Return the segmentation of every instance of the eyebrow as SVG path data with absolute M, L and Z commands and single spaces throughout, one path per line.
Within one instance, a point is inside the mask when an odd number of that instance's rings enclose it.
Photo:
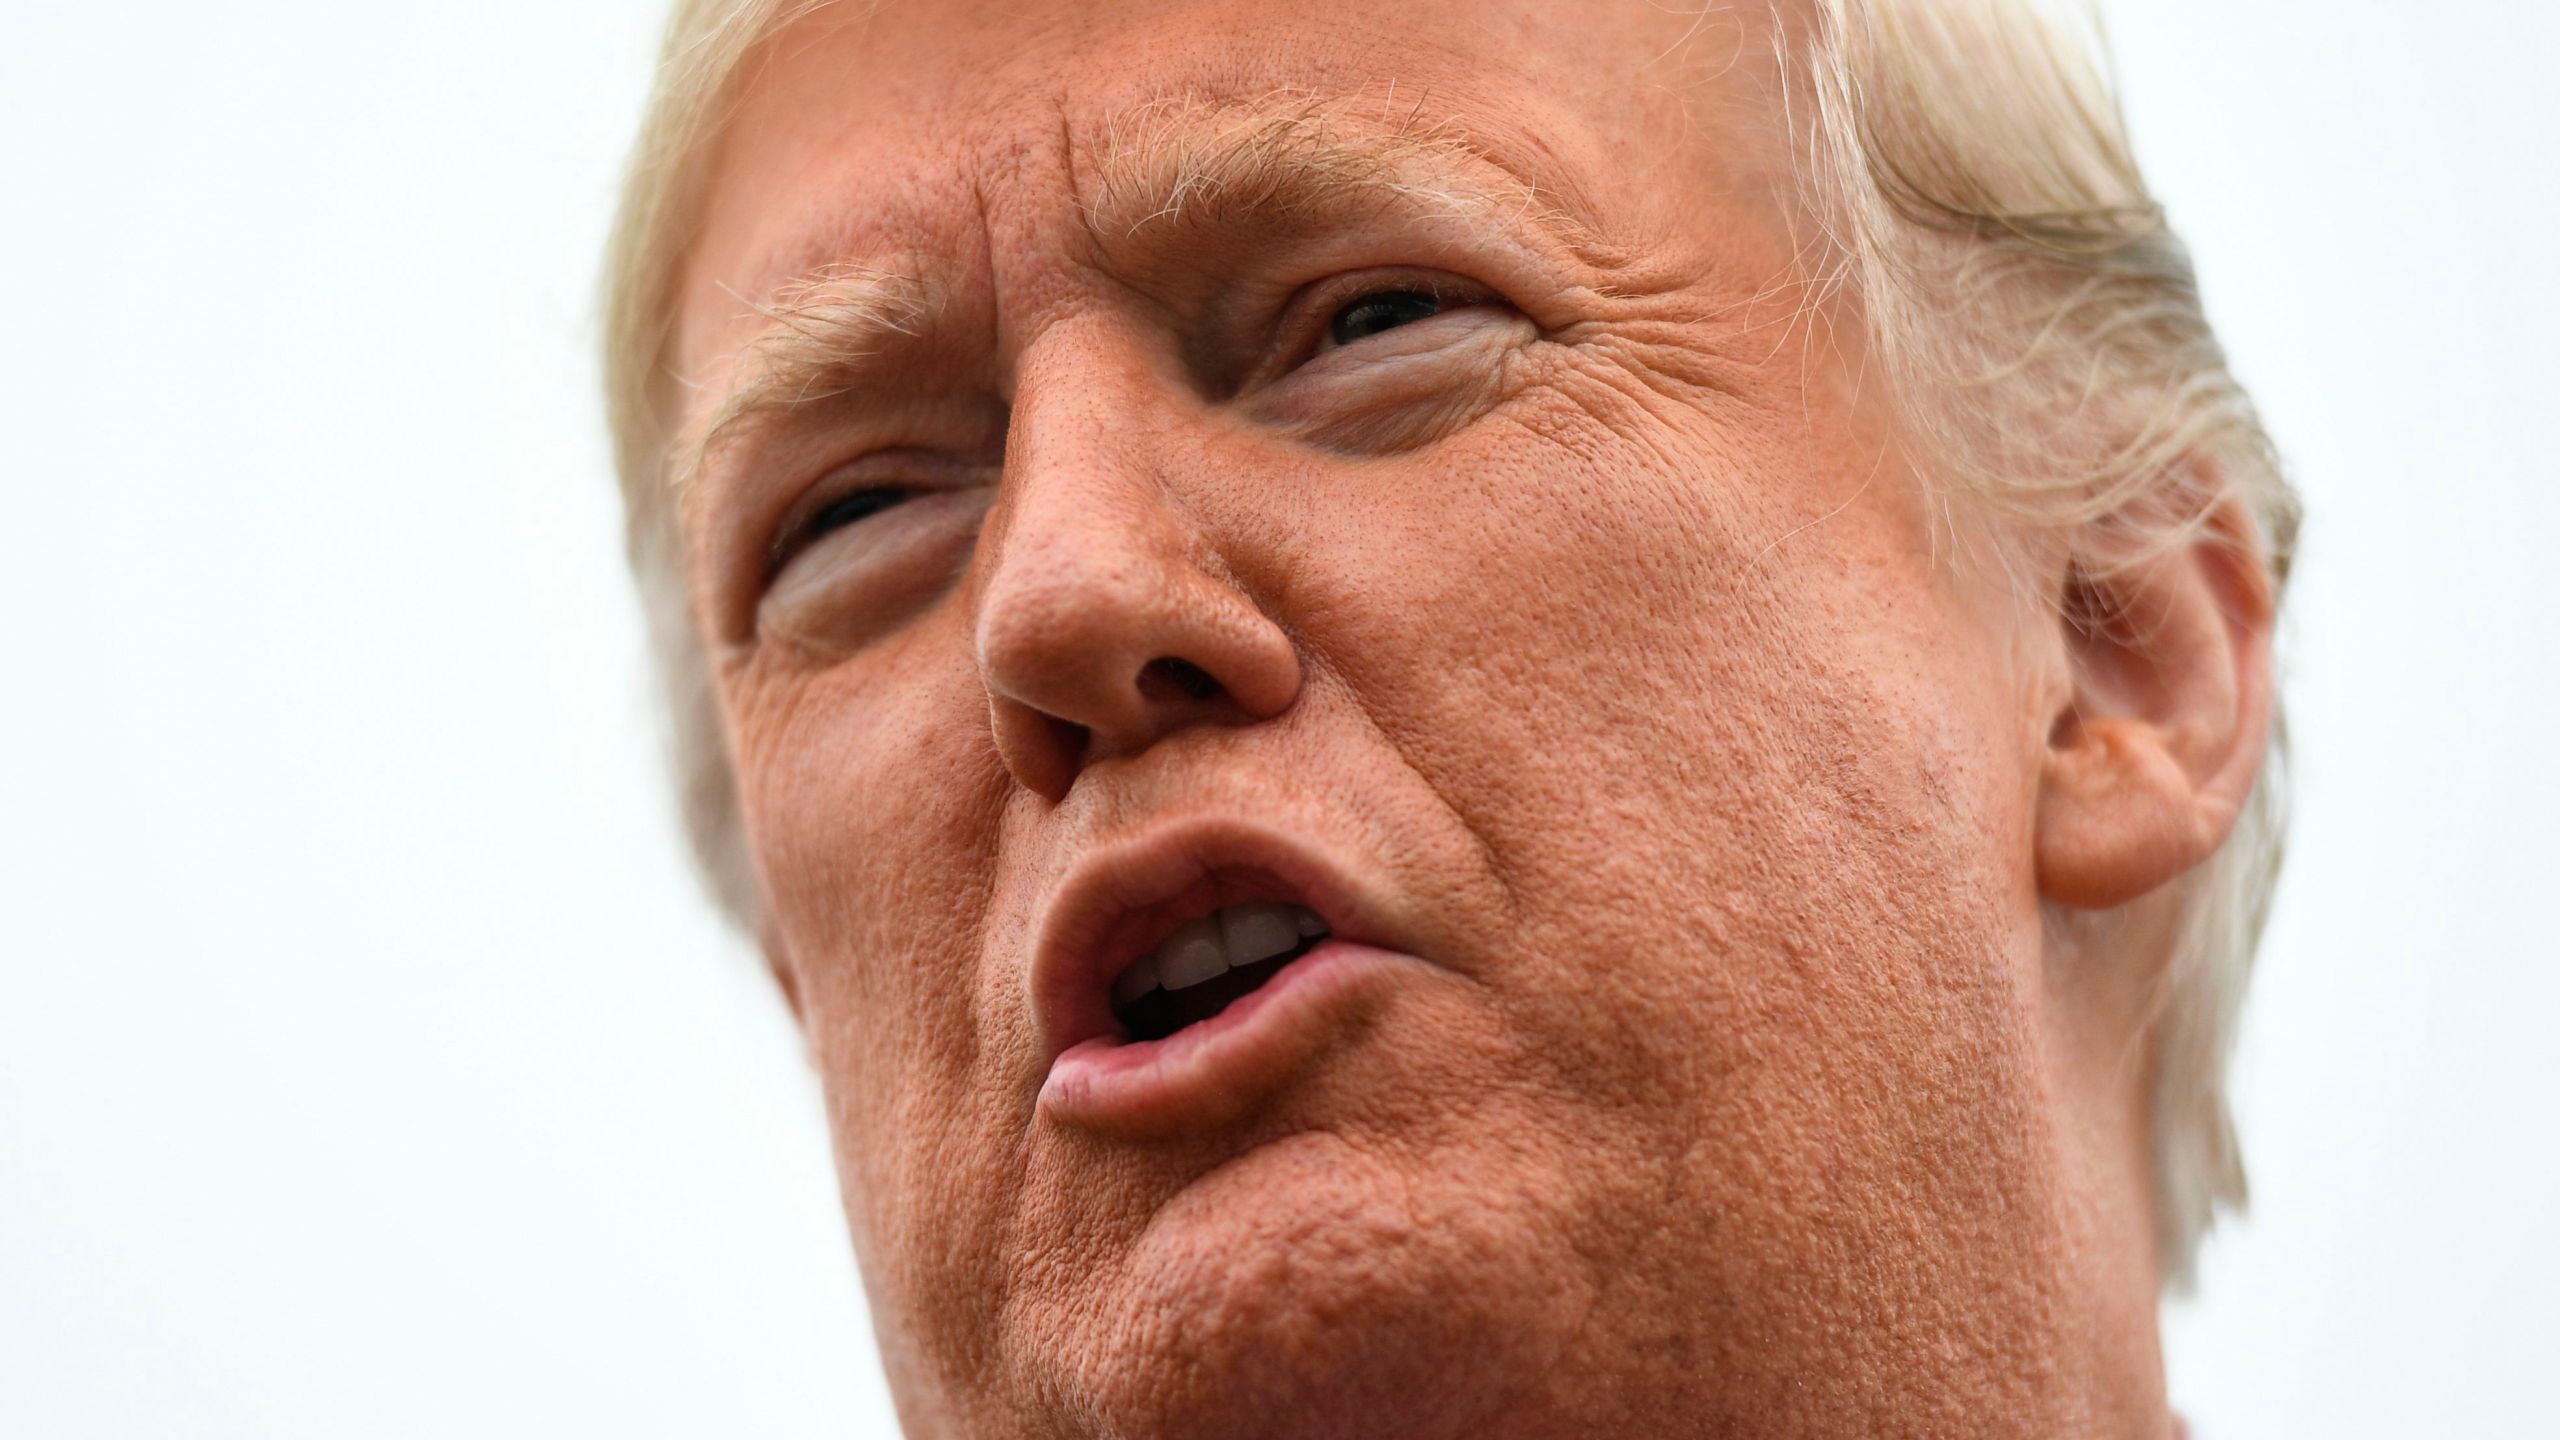
M 1116 115 L 1090 154 L 1079 217 L 1096 246 L 1108 250 L 1154 228 L 1234 230 L 1305 225 L 1354 205 L 1398 206 L 1451 217 L 1504 212 L 1561 232 L 1569 245 L 1593 239 L 1570 212 L 1543 201 L 1539 187 L 1496 161 L 1447 121 L 1424 124 L 1418 103 L 1398 118 L 1345 125 L 1337 116 L 1341 104 L 1285 93 L 1250 102 L 1152 101 Z M 921 338 L 945 296 L 934 277 L 919 270 L 829 262 L 784 283 L 766 301 L 739 299 L 768 324 L 740 350 L 739 379 L 712 411 L 678 471 L 678 490 L 689 489 L 722 446 L 798 409 L 854 392 L 872 381 L 897 343 Z
M 739 379 L 703 422 L 685 463 L 677 468 L 679 490 L 689 489 L 721 447 L 763 423 L 815 403 L 837 398 L 864 386 L 895 341 L 919 338 L 941 302 L 941 291 L 930 277 L 910 270 L 840 263 L 823 266 L 781 286 L 768 301 L 740 300 L 769 323 L 740 350 Z

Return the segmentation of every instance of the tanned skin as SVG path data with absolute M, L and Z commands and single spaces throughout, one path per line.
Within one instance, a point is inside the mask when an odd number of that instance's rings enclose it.
M 2150 1201 L 2147 1030 L 2165 937 L 2132 933 L 2100 955 L 2049 949 L 2047 905 L 2114 905 L 2156 891 L 2213 853 L 2256 778 L 2269 710 L 2266 579 L 2240 547 L 2180 547 L 2125 582 L 2144 609 L 2138 647 L 2062 620 L 2060 562 L 2002 568 L 1984 520 L 1929 504 L 1861 347 L 1853 297 L 1813 287 L 1772 56 L 1790 19 L 1748 3 L 1698 16 L 1635 0 L 893 0 L 824 10 L 764 46 L 722 137 L 679 299 L 676 363 L 689 435 L 725 422 L 681 500 L 687 568 L 769 908 L 765 940 L 823 1076 L 844 1196 L 903 1422 L 916 1437 L 2165 1436 Z M 1072 1082 L 1038 978 L 1045 936 L 1128 855 L 1199 852 L 1204 896 L 1273 883 L 1228 851 L 1261 836 L 1353 896 L 1370 963 L 1268 1017 L 1199 1081 L 1101 1100 Z

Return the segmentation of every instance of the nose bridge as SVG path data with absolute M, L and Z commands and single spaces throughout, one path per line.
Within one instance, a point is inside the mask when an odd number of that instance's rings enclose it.
M 1130 615 L 1167 604 L 1163 590 L 1176 573 L 1192 564 L 1197 543 L 1164 480 L 1165 447 L 1156 403 L 1140 375 L 1086 345 L 1062 353 L 1025 353 L 1019 374 L 996 513 L 990 517 L 977 619 L 982 656 L 990 646 L 1061 653 L 1138 640 L 1152 628 L 1127 625 Z
M 1095 758 L 1136 755 L 1173 730 L 1200 723 L 1247 724 L 1288 708 L 1301 681 L 1295 649 L 1284 633 L 1236 584 L 1223 548 L 1241 539 L 1208 535 L 1182 499 L 1182 466 L 1200 463 L 1197 448 L 1183 443 L 1183 400 L 1137 356 L 1118 354 L 1089 334 L 1022 354 L 997 506 L 984 531 L 977 562 L 974 637 L 1000 751 L 1022 783 L 1056 800 Z

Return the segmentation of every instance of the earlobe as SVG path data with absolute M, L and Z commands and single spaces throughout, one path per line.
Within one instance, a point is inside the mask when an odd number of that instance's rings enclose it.
M 2263 549 L 2247 514 L 2227 502 L 2174 546 L 2096 579 L 2075 570 L 2058 620 L 2072 675 L 2067 703 L 2052 722 L 2039 784 L 2034 841 L 2039 889 L 2046 898 L 2073 908 L 2104 909 L 2130 903 L 2205 862 L 2227 839 L 2257 781 L 2274 700 L 2269 648 L 2274 602 Z

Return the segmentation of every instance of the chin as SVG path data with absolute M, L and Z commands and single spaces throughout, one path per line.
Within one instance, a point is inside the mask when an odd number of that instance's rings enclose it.
M 1064 1298 L 1052 1315 L 1012 1328 L 1040 1354 L 1018 1354 L 1023 1372 L 1044 1376 L 1035 1408 L 1082 1418 L 1100 1436 L 1400 1438 L 1513 1434 L 1504 1413 L 1552 1374 L 1591 1298 L 1567 1267 L 1541 1261 L 1554 1250 L 1533 1219 L 1438 1165 L 1443 1186 L 1325 1131 L 1308 1131 L 1256 1147 L 1186 1187 L 1154 1215 L 1105 1280 Z

